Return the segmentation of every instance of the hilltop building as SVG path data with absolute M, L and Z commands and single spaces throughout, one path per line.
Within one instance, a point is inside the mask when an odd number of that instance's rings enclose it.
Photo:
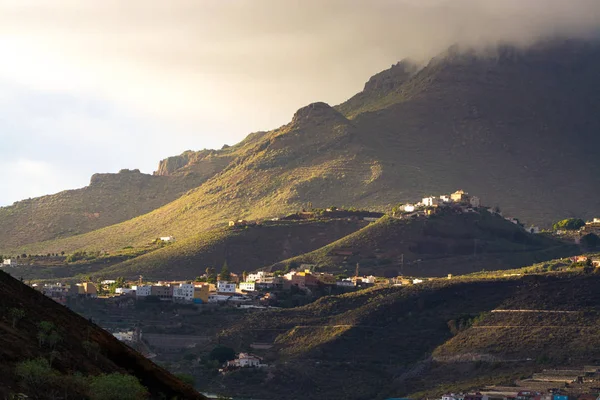
M 160 300 L 164 301 L 173 300 L 173 287 L 170 286 L 154 285 L 152 286 L 151 287 L 151 296 L 155 296 L 159 298 Z
M 17 261 L 14 259 L 4 259 L 2 263 L 2 266 L 7 267 L 16 267 L 17 265 Z
M 220 293 L 236 293 L 236 284 L 234 283 L 229 282 L 225 281 L 218 281 L 217 284 L 217 292 Z
M 236 359 L 227 362 L 227 366 L 232 367 L 242 368 L 249 367 L 259 367 L 264 366 L 261 364 L 262 358 L 248 353 L 240 353 Z
M 429 196 L 431 197 L 427 197 L 423 198 L 421 204 L 426 207 L 431 207 L 438 206 L 440 203 L 440 199 L 434 196 Z
M 239 285 L 239 289 L 245 291 L 255 291 L 256 289 L 256 283 L 254 282 L 240 282 Z

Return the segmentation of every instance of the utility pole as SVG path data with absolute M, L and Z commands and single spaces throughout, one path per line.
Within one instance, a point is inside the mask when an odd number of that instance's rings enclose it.
M 402 252 L 401 257 L 401 267 L 400 271 L 402 276 L 403 276 L 404 258 L 404 254 Z
M 358 278 L 359 274 L 359 263 L 356 264 L 355 277 Z

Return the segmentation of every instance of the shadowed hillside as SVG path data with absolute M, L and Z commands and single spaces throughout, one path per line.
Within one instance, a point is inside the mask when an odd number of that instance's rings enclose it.
M 436 280 L 413 286 L 368 289 L 346 295 L 326 297 L 301 308 L 270 311 L 247 316 L 236 326 L 223 333 L 221 341 L 236 348 L 247 349 L 252 342 L 273 342 L 275 346 L 264 354 L 276 366 L 269 370 L 269 375 L 249 377 L 242 373 L 227 374 L 222 380 L 229 390 L 275 399 L 284 393 L 291 399 L 382 399 L 390 397 L 433 398 L 448 390 L 474 390 L 493 383 L 511 384 L 514 379 L 557 366 L 578 366 L 597 363 L 600 358 L 598 351 L 588 351 L 597 347 L 600 338 L 593 328 L 598 323 L 596 314 L 588 311 L 598 306 L 599 276 L 564 273 L 493 279 Z M 575 314 L 555 316 L 538 313 L 511 317 L 489 312 L 498 309 L 574 310 Z M 516 328 L 493 328 L 499 324 L 516 324 Z M 491 358 L 472 358 L 473 353 L 495 356 Z M 471 358 L 451 357 L 469 353 Z M 304 392 L 293 389 L 306 387 L 312 388 Z
M 494 270 L 513 268 L 572 254 L 577 251 L 577 247 L 540 235 L 533 235 L 498 215 L 491 213 L 482 208 L 475 213 L 461 213 L 448 209 L 429 217 L 416 217 L 401 219 L 386 217 L 352 234 L 315 251 L 275 264 L 271 269 L 278 269 L 284 265 L 307 263 L 329 271 L 353 273 L 355 266 L 359 264 L 361 273 L 370 273 L 394 277 L 399 275 L 420 276 L 445 276 L 449 273 L 456 274 L 467 274 L 485 269 Z
M 197 188 L 178 199 L 150 213 L 126 222 L 83 235 L 13 250 L 37 253 L 88 248 L 114 249 L 130 245 L 141 245 L 158 236 L 171 235 L 183 239 L 236 218 L 249 219 L 278 216 L 311 204 L 315 207 L 346 206 L 384 210 L 399 202 L 411 201 L 424 195 L 447 193 L 462 188 L 481 197 L 484 205 L 500 205 L 505 215 L 520 215 L 526 222 L 545 225 L 568 216 L 592 217 L 600 211 L 600 197 L 594 195 L 597 158 L 594 149 L 598 146 L 600 81 L 596 72 L 600 66 L 600 46 L 595 42 L 556 40 L 541 43 L 524 50 L 503 46 L 478 53 L 453 47 L 419 70 L 406 61 L 378 75 L 366 85 L 364 91 L 335 109 L 324 103 L 315 103 L 298 110 L 290 123 L 274 131 L 256 133 L 238 145 L 223 150 L 223 164 L 208 170 L 219 172 Z M 158 170 L 161 175 L 203 168 L 216 153 L 202 151 L 164 162 Z M 220 171 L 229 156 L 232 161 Z M 2 250 L 15 247 L 2 244 Z
M 368 224 L 362 221 L 328 220 L 323 221 L 289 222 L 279 221 L 264 225 L 249 226 L 241 228 L 224 228 L 203 233 L 125 262 L 100 270 L 96 275 L 109 277 L 113 276 L 136 277 L 142 273 L 146 279 L 192 279 L 205 273 L 206 267 L 214 267 L 217 273 L 226 261 L 230 272 L 240 274 L 244 271 L 250 272 L 271 263 L 318 248 L 358 230 Z
M 83 378 L 75 373 L 92 376 L 116 372 L 135 376 L 147 387 L 153 398 L 168 398 L 203 399 L 204 397 L 163 369 L 159 367 L 97 326 L 38 292 L 0 271 L 0 396 L 8 398 L 9 393 L 25 393 L 36 399 L 57 398 L 66 398 L 81 399 L 88 398 L 83 386 Z M 40 375 L 30 375 L 30 378 L 19 378 L 16 373 L 17 363 L 40 358 L 48 359 L 54 372 L 50 375 L 46 375 L 43 381 L 39 380 Z

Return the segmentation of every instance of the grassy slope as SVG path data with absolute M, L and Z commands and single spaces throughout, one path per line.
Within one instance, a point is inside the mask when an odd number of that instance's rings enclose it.
M 249 382 L 240 374 L 223 379 L 230 390 L 272 398 L 284 393 L 292 393 L 290 398 L 373 399 L 404 396 L 414 392 L 427 393 L 431 398 L 449 387 L 463 390 L 492 383 L 508 383 L 521 374 L 527 374 L 564 362 L 564 356 L 570 353 L 572 364 L 597 362 L 600 353 L 585 351 L 593 345 L 596 349 L 600 337 L 591 329 L 576 330 L 579 324 L 594 326 L 598 323 L 595 314 L 588 318 L 585 310 L 597 306 L 600 299 L 596 294 L 600 285 L 600 277 L 594 275 L 562 274 L 553 276 L 489 279 L 439 280 L 411 287 L 369 289 L 351 294 L 323 298 L 305 307 L 251 315 L 223 334 L 222 341 L 242 350 L 254 341 L 275 341 L 277 355 L 270 355 L 279 361 L 268 382 L 241 387 Z M 526 318 L 518 321 L 528 327 L 509 335 L 502 331 L 466 330 L 453 337 L 448 321 L 468 321 L 497 308 L 522 308 L 529 309 L 534 307 L 545 309 L 573 309 L 582 311 L 578 318 L 561 320 L 567 327 L 552 330 L 535 328 L 539 318 Z M 466 353 L 474 351 L 491 352 L 509 358 L 519 354 L 524 360 L 518 365 L 500 360 L 493 364 L 447 363 L 441 375 L 439 362 L 430 359 L 430 355 Z M 543 366 L 524 359 L 527 355 L 535 358 L 541 354 L 556 356 Z M 577 332 L 569 346 L 562 348 L 570 332 Z M 311 387 L 306 393 L 290 390 L 296 387 Z M 475 325 L 488 323 L 484 317 Z M 562 293 L 559 297 L 550 296 L 555 291 Z M 584 287 L 582 296 L 577 296 L 580 287 Z
M 161 392 L 169 398 L 175 396 L 188 399 L 199 399 L 204 398 L 170 374 L 127 346 L 123 344 L 107 332 L 66 308 L 0 271 L 0 356 L 0 394 L 5 394 L 9 389 L 18 390 L 14 369 L 17 363 L 25 360 L 47 355 L 45 350 L 40 350 L 37 337 L 39 321 L 49 321 L 59 328 L 61 339 L 56 348 L 58 355 L 52 366 L 62 373 L 80 372 L 86 375 L 94 375 L 113 372 L 130 373 L 138 377 L 144 386 L 148 387 L 151 393 L 157 397 Z M 97 359 L 88 356 L 82 346 L 85 341 L 95 342 L 101 347 Z M 26 314 L 14 329 L 7 311 L 13 308 L 23 309 Z
M 527 234 L 524 230 L 496 215 L 482 209 L 479 213 L 457 214 L 450 212 L 426 218 L 402 220 L 386 217 L 352 234 L 313 252 L 299 256 L 275 265 L 273 269 L 292 262 L 317 264 L 320 268 L 335 271 L 342 265 L 351 273 L 357 262 L 362 272 L 393 276 L 401 274 L 416 276 L 444 276 L 449 273 L 464 274 L 486 269 L 491 270 L 513 268 L 573 253 L 576 249 L 572 246 L 538 235 Z M 340 251 L 353 251 L 353 256 L 341 256 L 336 253 Z M 405 263 L 402 268 L 402 257 Z
M 389 92 L 376 92 L 363 101 L 374 102 L 364 111 L 357 105 L 341 108 L 351 120 L 320 104 L 300 109 L 290 124 L 273 131 L 254 135 L 242 145 L 229 150 L 233 160 L 225 169 L 185 196 L 144 216 L 88 234 L 20 249 L 28 252 L 65 251 L 88 247 L 110 249 L 143 244 L 155 236 L 174 235 L 182 240 L 236 217 L 254 218 L 275 216 L 311 203 L 315 206 L 350 205 L 365 208 L 383 209 L 396 202 L 412 200 L 422 195 L 449 192 L 460 187 L 478 195 L 489 205 L 501 204 L 504 213 L 526 217 L 528 221 L 543 224 L 571 215 L 592 216 L 600 210 L 600 200 L 590 192 L 595 186 L 594 167 L 598 162 L 593 150 L 599 143 L 595 132 L 600 129 L 600 120 L 596 111 L 600 84 L 596 72 L 600 59 L 599 49 L 577 42 L 522 52 L 503 48 L 489 58 L 450 52 L 442 56 Z
M 245 270 L 249 272 L 269 264 L 322 246 L 359 229 L 366 224 L 362 221 L 331 220 L 327 221 L 279 222 L 268 225 L 248 227 L 243 229 L 223 228 L 206 232 L 125 262 L 101 270 L 96 274 L 104 277 L 115 276 L 136 277 L 140 274 L 149 279 L 191 279 L 204 273 L 207 267 L 215 267 L 218 272 L 226 260 L 231 272 L 240 273 Z
M 12 247 L 56 238 L 67 237 L 84 233 L 127 220 L 160 207 L 176 199 L 188 190 L 201 184 L 207 178 L 193 173 L 186 176 L 153 176 L 131 171 L 123 171 L 117 174 L 97 174 L 93 176 L 90 185 L 80 189 L 64 191 L 56 194 L 21 201 L 7 207 L 0 207 L 0 248 L 5 249 Z

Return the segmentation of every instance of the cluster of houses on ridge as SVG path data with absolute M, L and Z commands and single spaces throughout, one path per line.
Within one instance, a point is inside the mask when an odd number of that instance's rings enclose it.
M 449 195 L 431 196 L 423 198 L 419 203 L 407 203 L 402 205 L 399 211 L 406 213 L 422 212 L 427 213 L 432 213 L 432 208 L 441 207 L 459 207 L 464 208 L 464 211 L 475 209 L 479 207 L 481 203 L 479 197 L 470 195 L 462 190 L 459 190 Z
M 481 200 L 478 196 L 473 196 L 462 190 L 458 190 L 450 195 L 431 196 L 425 197 L 419 202 L 415 203 L 407 203 L 400 206 L 393 214 L 396 217 L 404 218 L 409 217 L 423 215 L 430 215 L 434 214 L 439 210 L 445 208 L 451 208 L 465 213 L 476 212 L 481 205 Z M 534 234 L 540 233 L 540 228 L 536 226 L 532 226 L 525 229 L 528 232 Z M 506 220 L 518 226 L 522 226 L 518 219 L 510 217 L 505 217 Z M 502 216 L 501 212 L 488 209 L 488 211 Z

